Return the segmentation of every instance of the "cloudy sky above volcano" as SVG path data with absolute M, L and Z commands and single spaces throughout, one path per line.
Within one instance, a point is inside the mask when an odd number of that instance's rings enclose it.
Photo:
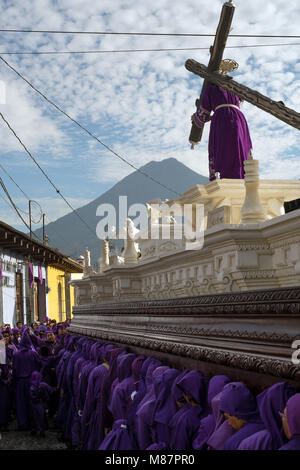
M 82 51 L 134 49 L 183 48 L 199 47 L 207 50 L 190 51 L 52 55 L 2 55 L 6 60 L 47 96 L 95 134 L 109 146 L 138 168 L 150 161 L 174 157 L 199 173 L 208 176 L 207 159 L 207 145 L 209 126 L 205 129 L 203 141 L 192 152 L 189 145 L 190 117 L 195 109 L 194 104 L 202 85 L 202 79 L 191 74 L 183 66 L 188 57 L 207 65 L 213 38 L 203 37 L 61 35 L 55 34 L 1 33 L 0 53 L 28 51 Z M 1 62 L 0 79 L 6 85 L 6 104 L 0 104 L 0 110 L 35 157 L 74 207 L 79 207 L 97 197 L 133 170 L 106 150 L 47 103 Z M 0 2 L 1 29 L 21 29 L 169 33 L 215 33 L 223 1 L 180 0 L 106 0 L 41 0 L 7 1 Z M 232 38 L 228 39 L 227 46 L 245 46 L 259 44 L 290 44 L 290 46 L 227 48 L 223 57 L 235 59 L 240 65 L 234 75 L 236 80 L 298 111 L 300 102 L 299 57 L 300 39 L 264 38 Z M 252 154 L 260 161 L 261 177 L 269 179 L 300 179 L 298 131 L 245 102 L 242 107 L 248 122 L 254 149 Z M 68 212 L 68 208 L 34 165 L 4 123 L 0 119 L 0 162 L 32 199 L 38 200 L 50 219 L 54 220 Z M 299 0 L 253 0 L 249 2 L 236 0 L 232 34 L 275 35 L 299 35 Z M 18 206 L 26 210 L 28 202 L 0 168 L 1 176 Z M 0 219 L 24 230 L 13 211 L 0 198 Z M 172 175 L 168 186 L 172 186 Z

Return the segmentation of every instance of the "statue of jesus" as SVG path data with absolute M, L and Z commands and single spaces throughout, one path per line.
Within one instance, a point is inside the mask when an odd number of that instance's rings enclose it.
M 199 109 L 192 116 L 192 120 L 196 126 L 200 128 L 204 126 L 205 122 L 211 121 L 208 150 L 209 156 L 209 177 L 210 181 L 216 180 L 216 173 L 218 172 L 221 178 L 244 179 L 244 173 L 243 162 L 249 158 L 251 154 L 252 144 L 248 127 L 245 117 L 240 108 L 240 100 L 235 94 L 215 85 L 209 85 L 203 92 Z M 226 59 L 221 62 L 219 73 L 225 74 L 230 70 L 236 69 L 239 65 L 234 61 Z M 211 118 L 210 114 L 213 110 L 214 113 Z

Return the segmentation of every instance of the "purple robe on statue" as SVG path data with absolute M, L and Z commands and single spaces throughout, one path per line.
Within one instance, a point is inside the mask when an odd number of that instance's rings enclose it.
M 284 411 L 287 402 L 290 397 L 296 393 L 296 390 L 290 386 L 287 382 L 281 382 L 273 385 L 265 390 L 257 396 L 257 401 L 260 413 L 260 415 L 265 426 L 265 429 L 253 435 L 242 441 L 238 449 L 239 450 L 276 450 L 288 442 L 283 430 L 282 421 L 279 413 Z
M 216 179 L 216 172 L 220 172 L 220 178 L 240 179 L 244 178 L 244 173 L 243 162 L 248 159 L 252 148 L 252 144 L 247 123 L 243 113 L 239 108 L 240 104 L 239 99 L 235 94 L 215 85 L 210 85 L 204 91 L 201 100 L 201 107 L 193 116 L 193 121 L 197 127 L 202 127 L 204 123 L 210 120 L 210 113 L 214 111 L 211 121 L 208 150 L 209 154 L 209 165 L 210 181 Z M 234 105 L 232 106 L 223 106 L 216 110 L 221 105 Z
M 170 423 L 170 432 L 171 436 L 170 441 L 170 448 L 173 450 L 192 450 L 192 444 L 199 426 L 201 419 L 208 415 L 207 394 L 207 381 L 201 371 L 197 370 L 193 370 L 184 375 L 184 377 L 178 382 L 177 386 L 184 394 L 192 399 L 197 405 L 193 406 L 187 402 L 174 416 Z
M 114 422 L 112 430 L 108 433 L 102 442 L 98 450 L 137 450 L 135 443 L 131 435 L 128 430 L 127 423 L 127 419 L 119 419 Z
M 300 450 L 300 392 L 291 397 L 288 401 L 286 405 L 286 413 L 288 426 L 290 431 L 291 437 L 288 443 L 278 449 L 281 450 Z
M 29 393 L 30 383 L 30 379 L 32 372 L 40 370 L 41 365 L 39 357 L 37 353 L 31 349 L 32 344 L 26 330 L 24 330 L 19 349 L 13 356 L 13 375 L 15 383 L 15 402 L 17 418 L 19 428 L 28 429 L 30 422 L 30 398 Z
M 246 386 L 246 385 L 241 382 L 233 382 L 226 385 L 225 386 L 222 392 L 220 403 L 220 411 L 235 417 L 246 421 L 242 428 L 238 430 L 228 439 L 224 442 L 224 450 L 237 450 L 242 441 L 253 434 L 264 429 L 264 426 L 261 419 L 255 398 Z
M 207 399 L 210 410 L 210 414 L 206 417 L 201 420 L 200 425 L 198 429 L 197 434 L 193 442 L 193 448 L 196 450 L 203 450 L 207 449 L 207 442 L 210 437 L 214 431 L 216 426 L 216 415 L 212 407 L 212 401 L 223 389 L 226 384 L 230 382 L 230 379 L 227 377 L 222 375 L 218 375 L 211 378 L 209 382 L 208 391 L 208 395 Z

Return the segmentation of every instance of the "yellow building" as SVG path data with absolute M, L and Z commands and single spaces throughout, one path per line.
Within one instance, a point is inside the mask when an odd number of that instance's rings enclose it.
M 76 276 L 82 277 L 83 268 L 80 264 L 68 257 L 64 257 L 61 264 L 48 265 L 47 272 L 48 298 L 47 315 L 49 319 L 54 319 L 58 322 L 60 322 L 71 319 L 72 311 L 75 301 L 75 296 L 74 287 L 69 285 L 72 273 L 77 273 Z

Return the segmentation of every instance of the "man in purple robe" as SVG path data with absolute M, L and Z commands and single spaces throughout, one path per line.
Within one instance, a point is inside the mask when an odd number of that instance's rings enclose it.
M 19 349 L 13 356 L 13 377 L 15 388 L 15 401 L 18 426 L 20 430 L 28 429 L 30 424 L 30 398 L 29 394 L 30 382 L 30 378 L 33 371 L 40 371 L 41 363 L 37 352 L 31 349 L 32 345 L 27 330 L 24 330 L 22 336 Z
M 287 403 L 283 414 L 282 415 L 283 428 L 287 438 L 289 439 L 289 442 L 280 448 L 279 450 L 300 450 L 300 393 L 297 393 L 290 398 Z
M 60 390 L 60 396 L 58 408 L 58 412 L 56 418 L 56 423 L 64 426 L 62 430 L 64 436 L 64 427 L 66 424 L 66 420 L 68 413 L 70 403 L 71 399 L 71 395 L 69 389 L 67 386 L 66 378 L 65 374 L 69 360 L 72 355 L 76 349 L 76 342 L 80 339 L 75 335 L 73 336 L 66 336 L 65 343 L 65 350 L 56 368 L 56 372 L 57 376 L 58 386 Z
M 235 431 L 232 437 L 226 440 L 224 444 L 224 450 L 237 450 L 242 441 L 253 434 L 264 429 L 264 425 L 261 419 L 255 398 L 246 386 L 246 385 L 241 382 L 233 382 L 226 385 L 225 386 L 222 392 L 220 403 L 220 411 L 224 413 L 224 417 L 227 419 L 228 423 Z
M 125 419 L 119 419 L 114 422 L 112 430 L 108 433 L 100 445 L 99 450 L 137 450 L 136 444 L 132 437 L 131 433 L 128 431 L 127 420 Z
M 280 415 L 284 410 L 288 399 L 296 393 L 296 390 L 290 386 L 287 382 L 281 382 L 273 385 L 265 390 L 257 396 L 257 402 L 259 407 L 260 415 L 265 426 L 264 430 L 258 432 L 243 440 L 239 446 L 238 450 L 276 450 L 283 446 L 288 441 L 284 433 L 282 422 Z
M 6 355 L 6 364 L 0 364 L 0 431 L 5 431 L 8 429 L 8 425 L 10 417 L 11 405 L 11 372 L 8 363 L 8 356 Z M 0 340 L 3 341 L 3 337 L 0 333 Z
M 210 437 L 213 433 L 215 429 L 216 425 L 216 415 L 213 410 L 212 403 L 213 399 L 221 392 L 226 384 L 230 382 L 230 379 L 227 377 L 222 375 L 218 375 L 211 378 L 209 382 L 207 400 L 210 411 L 209 415 L 201 420 L 200 425 L 198 429 L 197 434 L 193 442 L 193 448 L 196 450 L 207 450 L 207 442 Z
M 170 423 L 171 436 L 170 441 L 170 448 L 173 450 L 192 450 L 192 444 L 199 426 L 201 419 L 208 415 L 207 394 L 207 380 L 200 370 L 193 370 L 184 375 L 184 376 L 177 385 L 183 392 L 186 403 L 174 416 Z
M 152 437 L 153 412 L 156 402 L 156 395 L 158 392 L 158 387 L 156 387 L 156 383 L 161 375 L 170 368 L 166 366 L 161 366 L 156 368 L 152 371 L 152 375 L 151 379 L 152 383 L 149 389 L 144 398 L 140 403 L 137 410 L 136 414 L 137 424 L 137 431 L 138 445 L 141 450 L 146 449 L 149 445 L 153 443 Z
M 209 85 L 204 91 L 202 96 L 200 109 L 192 116 L 192 120 L 196 126 L 200 128 L 204 126 L 204 123 L 211 120 L 209 139 L 209 177 L 210 181 L 215 180 L 217 171 L 220 175 L 220 178 L 243 179 L 244 173 L 243 162 L 249 158 L 252 147 L 252 144 L 247 123 L 243 113 L 240 109 L 240 105 L 239 98 L 231 92 L 215 85 Z M 211 111 L 215 111 L 211 119 L 210 115 Z
M 143 363 L 140 372 L 138 387 L 137 391 L 132 393 L 130 398 L 130 402 L 128 408 L 128 424 L 137 444 L 137 427 L 136 412 L 140 403 L 143 399 L 149 389 L 149 377 L 152 373 L 154 369 L 162 365 L 160 361 L 153 357 L 149 355 Z
M 116 348 L 108 351 L 108 357 L 109 369 L 108 374 L 104 376 L 102 383 L 96 410 L 93 416 L 93 420 L 91 424 L 90 435 L 87 447 L 88 450 L 97 450 L 106 435 L 112 427 L 113 421 L 112 415 L 108 409 L 107 405 L 109 401 L 111 386 L 117 375 L 117 357 L 124 352 L 124 348 Z
M 206 442 L 207 450 L 222 450 L 226 441 L 235 433 L 235 430 L 229 425 L 228 421 L 224 416 L 224 415 L 220 410 L 219 406 L 221 401 L 222 391 L 213 398 L 211 402 L 211 406 L 215 421 L 215 427 L 213 432 Z
M 51 387 L 46 383 L 42 381 L 42 376 L 40 372 L 36 371 L 32 373 L 30 381 L 30 398 L 31 420 L 32 434 L 36 434 L 40 437 L 45 437 L 45 431 L 48 427 L 46 412 L 47 404 L 51 396 L 55 389 Z
M 83 410 L 86 398 L 88 383 L 89 376 L 92 371 L 96 366 L 96 359 L 95 355 L 97 343 L 93 341 L 88 342 L 89 347 L 87 350 L 87 360 L 83 363 L 78 376 L 79 382 L 78 392 L 76 402 L 75 404 L 73 396 L 72 398 L 72 407 L 70 407 L 70 412 L 68 416 L 68 424 L 70 431 L 70 437 L 72 441 L 72 446 L 78 446 L 80 443 L 82 415 Z
M 104 378 L 109 373 L 108 352 L 115 347 L 111 345 L 100 345 L 97 361 L 98 365 L 94 368 L 89 376 L 86 397 L 81 419 L 81 443 L 82 441 L 81 450 L 87 450 L 87 448 L 94 422 L 97 409 L 97 405 L 101 398 L 100 394 L 102 385 Z
M 19 349 L 19 345 L 21 338 L 21 334 L 19 329 L 17 328 L 13 328 L 12 331 L 13 338 L 12 341 L 14 345 L 15 345 L 17 349 Z
M 167 369 L 159 378 L 157 384 L 158 391 L 156 403 L 153 411 L 152 428 L 152 442 L 159 444 L 159 443 L 164 442 L 168 449 L 170 440 L 170 433 L 169 422 L 178 410 L 177 404 L 175 399 L 171 392 L 172 386 L 175 380 L 180 374 L 177 369 Z
M 127 409 L 130 393 L 126 393 L 126 386 L 127 384 L 126 379 L 130 379 L 130 383 L 133 383 L 132 376 L 132 365 L 136 359 L 136 355 L 129 353 L 123 357 L 119 364 L 118 369 L 118 378 L 119 382 L 112 391 L 111 388 L 112 396 L 110 402 L 109 409 L 113 416 L 114 421 L 120 419 L 127 419 Z

